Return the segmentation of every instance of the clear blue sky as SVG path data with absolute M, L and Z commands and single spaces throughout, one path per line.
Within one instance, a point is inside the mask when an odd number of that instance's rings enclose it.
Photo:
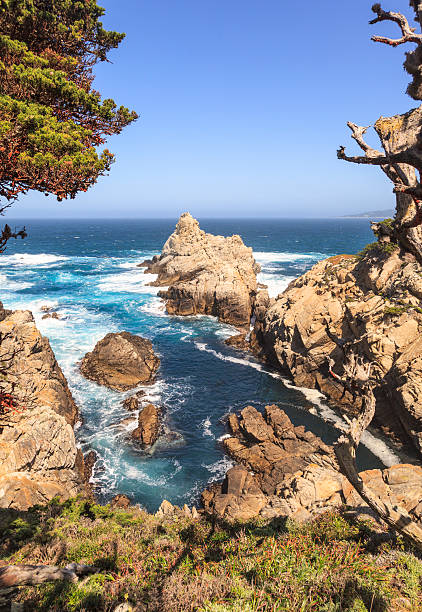
M 174 217 L 186 209 L 201 217 L 330 216 L 389 207 L 394 201 L 391 184 L 377 168 L 357 166 L 336 160 L 336 148 L 342 143 L 355 150 L 345 123 L 348 119 L 367 126 L 380 117 L 402 112 L 417 105 L 404 93 L 408 79 L 402 68 L 405 46 L 395 49 L 369 41 L 371 33 L 398 34 L 392 23 L 369 26 L 371 0 L 340 1 L 330 0 L 312 3 L 263 0 L 99 0 L 106 9 L 105 26 L 128 34 L 118 50 L 111 54 L 112 63 L 97 66 L 95 86 L 104 95 L 137 110 L 141 119 L 108 142 L 117 159 L 110 173 L 86 193 L 60 204 L 53 198 L 30 193 L 10 210 L 8 217 Z M 392 0 L 384 8 L 410 13 L 407 0 Z

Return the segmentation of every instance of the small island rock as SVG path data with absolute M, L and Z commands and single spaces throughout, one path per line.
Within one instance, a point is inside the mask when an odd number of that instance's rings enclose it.
M 114 390 L 123 391 L 133 388 L 140 384 L 152 383 L 160 363 L 159 358 L 155 355 L 151 342 L 139 336 L 126 332 L 118 333 L 110 333 L 97 343 L 93 351 L 86 354 L 81 363 L 80 368 L 81 373 L 88 379 Z

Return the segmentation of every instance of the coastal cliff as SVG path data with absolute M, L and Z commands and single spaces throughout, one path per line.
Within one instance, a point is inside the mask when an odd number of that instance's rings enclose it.
M 249 326 L 257 290 L 256 274 L 261 270 L 253 257 L 252 249 L 245 246 L 240 236 L 236 235 L 226 237 L 209 234 L 200 229 L 198 221 L 188 213 L 183 213 L 177 223 L 175 231 L 167 240 L 160 255 L 141 264 L 146 267 L 145 273 L 158 274 L 157 278 L 152 284 L 159 286 L 167 286 L 166 290 L 160 291 L 159 294 L 165 301 L 168 314 L 185 315 L 205 314 L 217 316 L 220 321 L 240 327 Z
M 253 350 L 274 366 L 287 372 L 298 386 L 317 388 L 339 404 L 345 412 L 356 413 L 360 406 L 359 398 L 354 398 L 329 372 L 327 357 L 334 361 L 332 371 L 341 377 L 344 356 L 340 344 L 353 344 L 353 351 L 365 362 L 371 362 L 377 378 L 376 389 L 376 423 L 406 443 L 410 440 L 418 451 L 422 452 L 422 339 L 422 267 L 413 255 L 375 243 L 362 256 L 340 255 L 321 261 L 305 274 L 292 282 L 285 291 L 274 300 L 269 299 L 265 291 L 259 294 L 255 311 L 256 319 L 250 342 Z
M 0 308 L 0 363 L 6 368 L 2 378 L 2 390 L 13 395 L 16 400 L 16 410 L 6 411 L 0 415 L 0 508 L 14 508 L 25 510 L 36 504 L 45 503 L 56 496 L 66 499 L 84 491 L 84 459 L 76 444 L 73 428 L 78 416 L 78 410 L 63 374 L 47 339 L 40 334 L 29 311 L 8 311 Z

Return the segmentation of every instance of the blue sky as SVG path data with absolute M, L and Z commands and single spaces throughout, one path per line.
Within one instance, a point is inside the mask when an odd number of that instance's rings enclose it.
M 175 217 L 185 210 L 202 217 L 235 217 L 332 216 L 393 206 L 392 186 L 378 168 L 356 166 L 336 160 L 336 148 L 342 143 L 355 150 L 345 121 L 350 120 L 363 125 L 373 124 L 378 117 L 401 113 L 417 104 L 404 94 L 408 78 L 402 67 L 405 47 L 395 49 L 369 41 L 372 33 L 398 34 L 392 23 L 369 26 L 371 0 L 340 1 L 326 0 L 312 4 L 269 0 L 99 0 L 106 9 L 104 26 L 128 34 L 119 49 L 110 54 L 113 63 L 97 66 L 95 86 L 104 95 L 137 110 L 141 118 L 120 135 L 110 139 L 108 147 L 117 155 L 111 173 L 85 194 L 60 204 L 53 198 L 31 193 L 21 199 L 7 215 L 14 218 L 55 217 Z M 393 0 L 385 8 L 409 13 L 407 0 Z

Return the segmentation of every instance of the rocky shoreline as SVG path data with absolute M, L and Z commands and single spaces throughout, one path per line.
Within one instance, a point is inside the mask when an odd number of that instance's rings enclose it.
M 340 375 L 341 353 L 332 338 L 334 333 L 344 342 L 354 342 L 364 358 L 376 362 L 384 379 L 377 396 L 377 417 L 386 433 L 404 441 L 411 437 L 418 448 L 420 438 L 417 403 L 419 330 L 422 325 L 422 311 L 418 305 L 422 294 L 419 265 L 411 255 L 404 258 L 396 251 L 385 256 L 368 252 L 363 259 L 344 255 L 324 260 L 291 284 L 277 299 L 270 299 L 264 288 L 256 283 L 258 267 L 249 248 L 236 236 L 228 238 L 206 234 L 189 214 L 183 214 L 159 257 L 144 263 L 146 273 L 158 274 L 155 285 L 168 287 L 160 294 L 170 315 L 212 314 L 238 327 L 240 333 L 225 342 L 237 350 L 251 350 L 257 357 L 289 376 L 297 386 L 320 389 L 345 412 L 356 413 L 360 406 L 327 373 L 327 357 L 332 358 Z M 285 413 L 276 406 L 267 406 L 264 416 L 251 406 L 229 417 L 230 436 L 223 441 L 224 450 L 238 464 L 227 473 L 224 483 L 214 484 L 202 494 L 204 510 L 232 520 L 264 517 L 293 516 L 302 521 L 330 507 L 362 505 L 339 471 L 332 449 L 303 427 L 294 427 Z M 25 415 L 9 414 L 0 425 L 0 450 L 23 441 L 26 453 L 28 431 L 20 429 L 30 423 L 32 456 L 4 459 L 0 480 L 3 507 L 27 507 L 58 495 L 68 497 L 90 489 L 86 486 L 97 458 L 90 452 L 85 462 L 75 443 L 73 428 L 79 412 L 47 340 L 39 334 L 31 314 L 1 310 L 1 325 L 9 339 L 2 343 L 2 351 L 15 351 L 12 372 L 20 377 L 18 400 L 29 410 Z M 116 391 L 126 391 L 153 382 L 160 362 L 148 340 L 126 332 L 108 334 L 83 358 L 79 369 L 86 378 Z M 137 421 L 129 439 L 140 451 L 150 451 L 160 438 L 170 440 L 172 432 L 166 431 L 161 408 L 142 400 L 142 391 L 124 399 L 124 405 Z M 398 495 L 397 486 L 406 483 L 422 497 L 422 471 L 416 466 L 402 464 L 400 480 L 394 479 L 388 470 L 367 470 L 360 475 L 375 485 L 386 484 L 391 499 Z M 59 441 L 60 452 L 50 452 L 47 483 L 41 462 L 46 446 L 57 448 L 51 437 Z M 396 385 L 390 398 L 383 390 L 383 385 Z M 416 502 L 409 511 L 420 517 L 421 509 Z M 160 512 L 171 513 L 171 504 L 166 503 Z

